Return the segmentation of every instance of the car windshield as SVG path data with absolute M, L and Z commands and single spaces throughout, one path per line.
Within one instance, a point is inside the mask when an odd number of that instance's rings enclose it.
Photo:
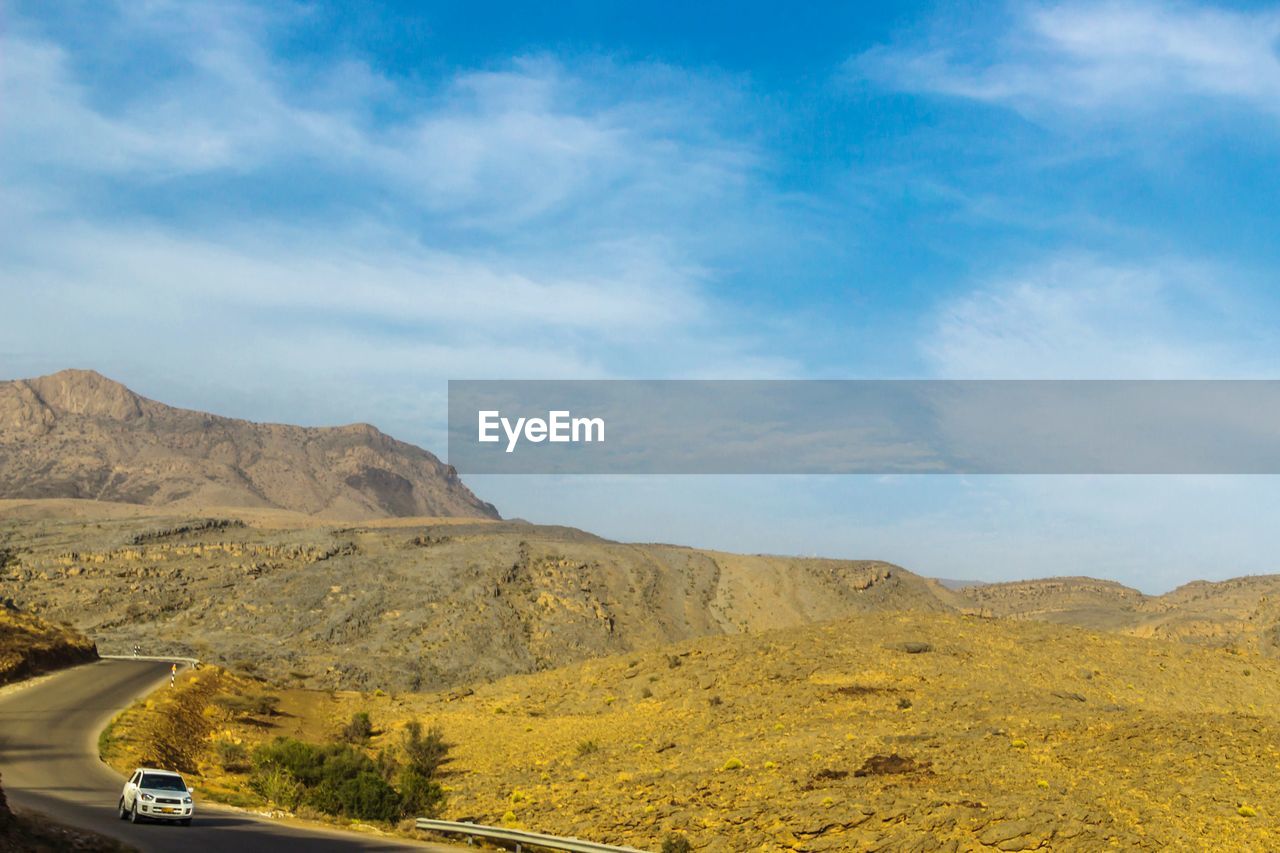
M 166 791 L 185 792 L 186 788 L 184 781 L 180 776 L 168 774 L 144 773 L 139 787 L 146 789 Z

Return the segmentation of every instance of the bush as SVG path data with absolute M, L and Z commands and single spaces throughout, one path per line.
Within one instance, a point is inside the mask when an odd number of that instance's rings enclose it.
M 408 767 L 419 773 L 428 779 L 432 779 L 441 765 L 445 763 L 450 746 L 444 739 L 442 731 L 437 727 L 432 727 L 424 732 L 421 724 L 417 721 L 412 721 L 406 727 L 403 745 Z
M 449 747 L 438 728 L 424 729 L 416 721 L 407 727 L 403 745 L 406 761 L 402 766 L 384 752 L 375 759 L 348 743 L 311 744 L 284 736 L 259 747 L 253 753 L 254 773 L 250 783 L 253 789 L 272 802 L 291 809 L 304 804 L 326 814 L 363 820 L 394 821 L 402 817 L 438 816 L 445 798 L 444 790 L 434 780 L 435 773 L 445 761 Z
M 414 818 L 419 817 L 436 817 L 441 813 L 445 798 L 445 793 L 439 784 L 415 769 L 407 767 L 400 774 L 398 780 L 400 794 L 402 801 L 402 812 L 404 817 Z
M 235 773 L 244 772 L 249 769 L 247 750 L 242 744 L 227 740 L 217 740 L 214 745 L 215 754 L 219 763 L 226 771 Z
M 304 786 L 296 780 L 288 770 L 278 767 L 260 768 L 250 779 L 250 788 L 256 792 L 269 802 L 287 810 L 296 809 L 303 799 L 305 792 Z
M 340 733 L 340 739 L 348 743 L 357 744 L 362 744 L 368 741 L 373 734 L 373 728 L 369 713 L 361 711 L 353 714 L 350 720 L 342 729 Z
M 578 743 L 576 749 L 577 757 L 584 757 L 600 752 L 600 747 L 598 742 L 592 739 L 586 739 Z
M 686 837 L 676 834 L 670 834 L 664 840 L 661 847 L 661 853 L 692 853 L 692 846 Z
M 277 771 L 283 772 L 303 789 L 299 801 L 327 814 L 367 820 L 391 820 L 399 816 L 400 797 L 384 778 L 379 765 L 363 753 L 345 744 L 315 745 L 289 738 L 279 738 L 273 742 L 259 747 L 254 753 L 255 779 L 266 780 L 254 788 L 260 792 Z
M 441 765 L 447 761 L 447 754 L 450 748 L 439 728 L 431 727 L 424 732 L 422 725 L 416 720 L 407 725 L 402 745 L 405 753 L 406 763 L 397 780 L 403 801 L 402 805 L 405 817 L 432 817 L 440 814 L 446 795 L 434 778 Z
M 309 805 L 325 813 L 366 820 L 395 821 L 402 815 L 402 796 L 381 776 L 371 762 L 369 768 L 360 770 L 348 777 L 328 776 L 316 787 L 306 793 L 305 800 Z

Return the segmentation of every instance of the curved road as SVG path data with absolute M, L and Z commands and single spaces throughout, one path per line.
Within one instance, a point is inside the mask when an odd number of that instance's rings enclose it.
M 301 828 L 201 802 L 197 791 L 197 813 L 193 825 L 131 824 L 117 820 L 116 806 L 123 779 L 98 759 L 96 742 L 99 732 L 120 709 L 164 683 L 169 663 L 122 660 L 104 660 L 67 669 L 30 684 L 21 684 L 0 690 L 0 774 L 10 805 L 41 811 L 61 822 L 115 837 L 147 853 L 226 851 L 237 853 L 273 853 L 284 850 L 328 852 L 412 850 L 423 851 L 456 851 L 460 848 Z

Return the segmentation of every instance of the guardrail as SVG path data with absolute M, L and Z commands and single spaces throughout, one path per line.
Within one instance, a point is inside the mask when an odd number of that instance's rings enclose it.
M 566 838 L 518 830 L 487 826 L 472 823 L 424 819 L 416 820 L 416 828 L 421 830 L 501 841 L 515 844 L 517 853 L 526 845 L 539 848 L 570 853 L 645 853 L 636 848 L 617 846 L 571 838 Z
M 180 662 L 192 667 L 197 667 L 200 663 L 199 659 L 179 656 L 162 656 L 140 655 L 125 654 L 123 655 L 99 655 L 99 659 L 114 660 L 130 660 L 164 662 Z

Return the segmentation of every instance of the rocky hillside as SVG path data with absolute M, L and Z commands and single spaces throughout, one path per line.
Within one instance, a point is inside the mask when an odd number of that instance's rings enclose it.
M 1057 578 L 971 586 L 957 591 L 957 597 L 966 603 L 962 610 L 989 616 L 1057 622 L 1095 629 L 1117 631 L 1137 636 L 1173 639 L 1250 651 L 1268 655 L 1280 655 L 1280 574 L 1236 578 L 1219 582 L 1195 581 L 1160 596 L 1150 596 L 1117 583 L 1089 578 Z
M 137 642 L 148 652 L 181 652 L 313 686 L 400 689 L 427 689 L 555 667 L 587 658 L 636 650 L 705 635 L 759 631 L 879 610 L 952 608 L 953 593 L 889 563 L 735 555 L 662 545 L 632 545 L 612 542 L 572 529 L 493 521 L 381 522 L 362 525 L 255 526 L 239 518 L 193 519 L 182 516 L 51 518 L 28 506 L 0 515 L 0 540 L 14 555 L 0 574 L 0 592 L 49 617 L 70 621 L 97 639 L 104 651 L 128 651 Z
M 438 694 L 361 694 L 287 690 L 240 682 L 251 697 L 267 690 L 281 699 L 276 716 L 225 721 L 227 703 L 206 709 L 219 734 L 199 745 L 200 789 L 252 806 L 247 764 L 229 766 L 215 747 L 227 741 L 249 748 L 280 733 L 324 743 L 358 711 L 370 713 L 375 734 L 368 750 L 396 749 L 409 719 L 437 724 L 453 747 L 442 781 L 449 789 L 445 817 L 511 825 L 654 850 L 675 835 L 704 851 L 1280 850 L 1276 733 L 1280 728 L 1280 661 L 1185 644 L 1091 632 L 1059 625 L 919 612 L 881 613 L 758 634 L 710 637 Z M 113 735 L 145 735 L 164 711 L 140 703 Z M 139 755 L 124 755 L 115 766 L 133 766 Z M 237 690 L 229 678 L 217 690 Z
M 0 685 L 23 679 L 42 672 L 95 659 L 98 653 L 93 642 L 77 632 L 62 626 L 51 624 L 19 610 L 10 599 L 0 599 Z
M 327 429 L 256 423 L 170 407 L 135 394 L 126 387 L 90 371 L 70 370 L 34 379 L 0 382 L 0 498 L 82 498 L 159 506 L 277 507 L 328 518 L 359 519 L 414 516 L 499 517 L 494 507 L 474 497 L 453 470 L 427 451 L 394 439 L 363 423 Z

